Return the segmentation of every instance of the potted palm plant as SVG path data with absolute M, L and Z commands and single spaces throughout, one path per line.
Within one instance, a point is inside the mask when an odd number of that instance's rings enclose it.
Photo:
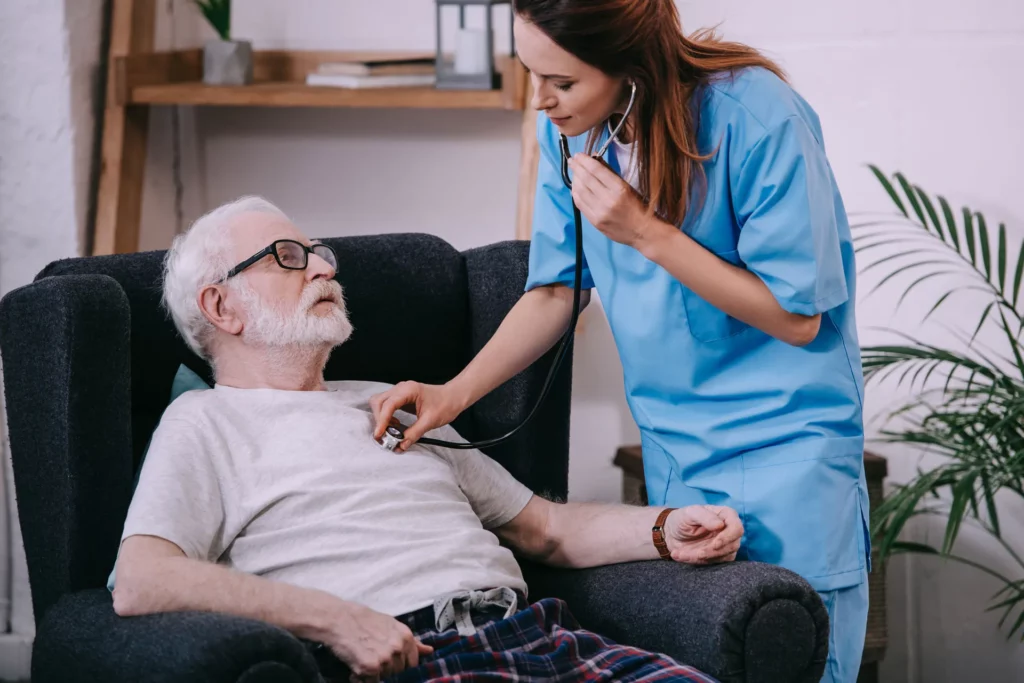
M 966 294 L 978 301 L 975 315 L 959 321 L 965 324 L 943 343 L 933 344 L 898 331 L 900 343 L 865 347 L 862 352 L 866 383 L 892 378 L 911 391 L 912 398 L 888 415 L 880 440 L 902 444 L 937 455 L 940 464 L 893 488 L 872 513 L 872 529 L 881 557 L 907 552 L 928 554 L 967 565 L 996 579 L 1001 587 L 987 608 L 1001 612 L 999 628 L 1007 627 L 1007 637 L 1024 636 L 1024 549 L 1005 535 L 997 499 L 1024 498 L 1024 345 L 1020 342 L 1024 323 L 1024 244 L 1014 250 L 1003 224 L 993 231 L 984 215 L 966 206 L 955 212 L 943 196 L 933 197 L 898 172 L 889 177 L 875 166 L 870 168 L 895 207 L 895 217 L 867 219 L 854 225 L 858 259 L 868 264 L 863 270 L 885 269 L 878 286 L 906 280 L 900 303 L 915 289 L 919 294 L 934 292 L 926 319 L 955 297 Z M 998 571 L 956 545 L 959 532 L 967 525 L 976 527 L 992 538 L 1014 568 L 1014 572 Z M 907 523 L 920 516 L 941 520 L 944 526 L 942 543 L 931 544 L 904 540 Z
M 251 83 L 253 78 L 252 44 L 247 41 L 233 40 L 231 36 L 231 0 L 193 0 L 219 37 L 204 44 L 203 75 L 204 83 L 212 85 L 245 85 Z

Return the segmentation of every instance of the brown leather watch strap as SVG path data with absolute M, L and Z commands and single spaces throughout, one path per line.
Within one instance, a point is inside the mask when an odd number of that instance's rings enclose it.
M 662 559 L 671 560 L 671 555 L 668 549 L 664 528 L 665 521 L 669 515 L 675 508 L 665 508 L 659 515 L 652 529 L 652 535 L 654 544 L 658 551 Z

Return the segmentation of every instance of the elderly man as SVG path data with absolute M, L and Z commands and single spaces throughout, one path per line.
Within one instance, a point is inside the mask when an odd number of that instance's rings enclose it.
M 168 407 L 152 439 L 125 524 L 113 596 L 116 613 L 126 616 L 177 610 L 206 610 L 240 615 L 277 624 L 345 663 L 357 680 L 374 680 L 404 672 L 409 680 L 425 680 L 459 671 L 470 676 L 496 670 L 520 676 L 587 680 L 600 670 L 616 679 L 707 680 L 701 673 L 666 658 L 621 646 L 579 629 L 561 603 L 547 600 L 531 605 L 514 553 L 558 566 L 583 567 L 645 559 L 700 563 L 734 560 L 743 529 L 734 510 L 707 506 L 667 510 L 613 505 L 553 503 L 536 496 L 484 453 L 417 445 L 404 452 L 389 452 L 373 441 L 374 419 L 366 398 L 346 383 L 326 383 L 322 374 L 330 352 L 352 334 L 340 286 L 335 280 L 336 256 L 328 246 L 310 241 L 276 207 L 258 198 L 244 198 L 207 214 L 176 240 L 167 257 L 163 298 L 181 335 L 214 369 L 216 384 L 211 390 L 185 393 Z M 505 657 L 471 657 L 483 649 L 503 649 Z M 458 438 L 449 427 L 436 435 Z

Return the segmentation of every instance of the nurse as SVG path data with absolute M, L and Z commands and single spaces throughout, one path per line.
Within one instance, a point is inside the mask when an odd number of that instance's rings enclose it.
M 412 404 L 418 419 L 406 431 L 405 449 L 430 429 L 446 424 L 483 396 L 531 364 L 559 340 L 571 315 L 575 244 L 572 199 L 583 213 L 584 290 L 597 289 L 620 355 L 628 404 L 641 432 L 647 490 L 651 505 L 725 504 L 739 510 L 747 530 L 740 558 L 776 564 L 801 574 L 821 594 L 831 622 L 826 681 L 856 681 L 862 653 L 868 608 L 868 499 L 863 467 L 863 381 L 854 313 L 855 263 L 847 217 L 826 154 L 818 118 L 773 63 L 748 46 L 720 41 L 710 34 L 683 37 L 674 0 L 516 0 L 514 28 L 519 57 L 532 75 L 540 155 L 527 288 L 492 339 L 459 375 L 442 387 L 405 382 L 373 399 L 379 439 L 395 410 Z M 620 120 L 635 84 L 636 104 L 602 163 L 590 157 Z M 563 185 L 558 135 L 570 138 L 572 190 Z

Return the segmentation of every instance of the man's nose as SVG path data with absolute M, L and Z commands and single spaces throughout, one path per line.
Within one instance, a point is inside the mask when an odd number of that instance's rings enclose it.
M 335 269 L 324 259 L 315 253 L 311 253 L 308 257 L 307 270 L 307 278 L 311 280 L 323 278 L 329 279 L 333 279 L 336 274 Z

